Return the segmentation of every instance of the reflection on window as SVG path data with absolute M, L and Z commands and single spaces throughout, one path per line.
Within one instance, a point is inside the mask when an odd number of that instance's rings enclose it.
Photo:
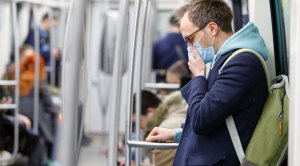
M 283 12 L 284 23 L 285 27 L 286 39 L 287 48 L 289 48 L 290 44 L 290 30 L 289 32 L 290 28 L 290 11 L 289 13 L 290 9 L 290 0 L 281 0 L 281 1 L 280 5 Z M 287 56 L 289 62 L 289 49 L 287 49 Z

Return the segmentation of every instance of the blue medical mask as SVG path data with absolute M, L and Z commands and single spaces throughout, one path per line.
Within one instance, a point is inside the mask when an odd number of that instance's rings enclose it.
M 210 47 L 205 48 L 201 47 L 200 42 L 199 42 L 202 38 L 206 28 L 205 28 L 199 40 L 194 43 L 194 46 L 197 50 L 199 54 L 203 60 L 205 64 L 212 62 L 214 58 L 215 54 L 215 52 L 213 46 L 212 46 L 214 42 L 215 36 L 213 39 Z M 188 51 L 188 55 L 190 56 L 194 56 L 195 58 L 195 55 L 193 54 L 191 46 L 188 46 L 187 51 Z

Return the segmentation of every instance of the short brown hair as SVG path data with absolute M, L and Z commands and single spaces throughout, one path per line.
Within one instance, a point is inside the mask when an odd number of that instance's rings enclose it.
M 232 32 L 232 28 L 231 24 L 233 16 L 232 11 L 228 5 L 227 3 L 222 0 L 191 0 L 175 11 L 176 17 L 180 20 L 186 12 L 188 12 L 188 16 L 190 20 L 195 26 L 199 27 L 203 27 L 210 22 L 214 22 L 219 25 L 220 28 L 225 32 Z
M 161 101 L 156 94 L 155 94 L 151 92 L 146 90 L 142 90 L 141 93 L 141 115 L 146 116 L 147 114 L 147 109 L 150 108 L 154 108 L 158 107 L 158 106 L 161 102 Z M 133 99 L 133 112 L 135 115 L 136 111 L 135 105 L 136 101 L 136 94 L 134 94 Z
M 173 15 L 169 18 L 169 24 L 174 26 L 179 27 L 180 25 L 177 17 Z
M 170 66 L 167 70 L 167 72 L 169 72 L 177 76 L 179 79 L 183 77 L 186 77 L 190 76 L 190 72 L 187 65 L 181 60 L 180 60 L 176 62 Z

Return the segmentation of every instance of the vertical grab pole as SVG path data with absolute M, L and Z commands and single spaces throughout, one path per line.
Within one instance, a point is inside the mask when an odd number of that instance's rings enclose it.
M 51 53 L 50 56 L 50 61 L 51 59 L 50 66 L 50 70 L 51 68 L 50 75 L 50 84 L 53 86 L 55 86 L 56 78 L 56 62 L 55 58 L 56 58 L 54 54 L 55 43 L 54 28 L 54 15 L 52 7 L 49 12 L 50 31 L 50 50 L 51 48 L 50 53 Z
M 19 68 L 20 64 L 19 55 L 19 35 L 18 30 L 17 11 L 17 4 L 13 1 L 11 1 L 12 14 L 13 18 L 13 22 L 14 42 L 14 46 L 15 68 L 15 81 L 17 82 L 15 86 L 15 95 L 14 93 L 15 102 L 16 106 L 14 114 L 14 115 L 16 118 L 19 113 L 19 83 L 20 73 Z M 11 157 L 7 162 L 8 164 L 12 164 L 15 160 L 18 152 L 19 144 L 19 126 L 16 120 L 14 123 L 14 145 L 13 152 Z M 2 160 L 0 161 L 0 165 L 2 164 L 6 164 L 6 162 Z
M 86 106 L 88 93 L 88 89 L 87 84 L 88 86 L 87 79 L 87 63 L 90 53 L 89 54 L 90 46 L 90 38 L 89 40 L 90 35 L 91 15 L 91 1 L 88 1 L 86 8 L 86 24 L 84 28 L 84 50 L 85 54 L 84 61 L 83 66 L 84 64 L 83 79 L 83 83 L 82 87 L 83 95 L 83 99 L 82 112 L 80 128 L 79 127 L 78 141 L 74 141 L 76 142 L 76 146 L 75 151 L 76 149 L 76 155 L 75 160 L 77 164 L 80 156 L 81 149 L 80 151 L 80 149 L 83 135 L 85 134 L 83 133 L 84 123 L 86 110 Z
M 145 83 L 150 81 L 151 78 L 152 80 L 152 74 L 151 76 L 152 68 L 153 51 L 152 47 L 155 34 L 154 35 L 155 30 L 155 26 L 154 22 L 155 20 L 154 13 L 155 15 L 155 10 L 154 5 L 155 5 L 153 1 L 149 1 L 151 2 L 149 6 L 149 25 L 147 27 L 149 28 L 149 32 L 148 33 L 149 37 L 148 41 L 150 41 L 149 43 L 148 60 L 148 64 L 147 68 L 148 70 L 147 72 L 149 80 L 146 80 Z
M 139 24 L 138 35 L 138 39 L 136 60 L 136 66 L 135 68 L 137 69 L 135 75 L 136 95 L 136 101 L 135 105 L 136 111 L 136 140 L 140 140 L 141 139 L 140 136 L 141 136 L 140 131 L 140 119 L 139 119 L 141 115 L 141 107 L 142 103 L 141 99 L 142 99 L 141 91 L 142 65 L 142 60 L 144 55 L 142 54 L 143 52 L 144 38 L 145 26 L 147 10 L 148 0 L 143 0 L 143 2 L 142 6 L 143 6 L 140 16 L 141 15 Z M 140 164 L 141 157 L 140 152 L 142 151 L 138 148 L 136 148 L 136 151 L 135 156 L 136 154 L 135 161 L 136 165 L 139 166 Z
M 15 80 L 17 83 L 15 87 L 15 101 L 16 107 L 15 112 L 14 114 L 16 118 L 19 113 L 19 89 L 20 71 L 20 67 L 19 69 L 20 64 L 19 45 L 19 36 L 17 16 L 17 5 L 13 0 L 11 6 L 12 4 L 13 20 L 14 39 L 14 45 L 15 45 L 14 49 L 15 57 Z M 14 128 L 14 142 L 13 157 L 16 157 L 18 151 L 19 145 L 19 126 L 17 123 L 17 121 L 15 121 Z M 14 161 L 14 158 L 12 158 L 12 161 Z
M 143 51 L 142 53 L 143 57 L 142 61 L 143 65 L 142 81 L 141 88 L 144 89 L 144 84 L 147 82 L 149 82 L 151 66 L 152 62 L 151 59 L 152 61 L 151 55 L 152 57 L 152 36 L 150 32 L 151 32 L 151 1 L 148 1 L 148 5 L 147 5 L 145 18 L 146 22 L 145 29 L 144 37 L 143 41 L 144 45 L 143 44 L 144 49 L 141 50 Z
M 125 132 L 126 138 L 126 165 L 129 166 L 131 165 L 131 148 L 129 144 L 128 143 L 129 140 L 131 140 L 131 136 L 132 128 L 131 124 L 132 106 L 133 88 L 134 72 L 135 66 L 135 62 L 137 38 L 138 26 L 139 20 L 140 6 L 141 0 L 136 0 L 135 3 L 135 8 L 134 23 L 134 27 L 132 45 L 130 46 L 131 50 L 130 49 L 129 66 L 129 73 L 128 80 L 129 78 L 128 86 L 129 84 L 128 92 L 129 96 L 126 103 L 127 103 L 126 108 L 127 112 L 126 127 L 126 134 Z
M 120 13 L 119 15 L 120 19 L 120 24 L 118 27 L 116 39 L 116 44 L 114 58 L 115 56 L 113 69 L 112 86 L 112 93 L 110 121 L 109 143 L 108 165 L 116 165 L 117 157 L 118 134 L 119 130 L 119 119 L 120 111 L 119 113 L 120 107 L 121 95 L 122 72 L 123 68 L 123 56 L 125 53 L 124 49 L 125 41 L 124 43 L 125 38 L 125 34 L 124 31 L 126 24 L 129 7 L 129 0 L 122 0 L 119 5 Z
M 59 155 L 58 157 L 59 163 L 64 166 L 71 166 L 76 165 L 75 157 L 76 153 L 75 150 L 76 144 L 75 140 L 76 134 L 75 120 L 78 109 L 79 79 L 78 74 L 80 70 L 79 66 L 81 57 L 84 55 L 84 51 L 83 34 L 85 18 L 86 4 L 89 1 L 83 0 L 72 0 L 68 15 L 67 30 L 65 34 L 64 53 L 63 63 L 62 92 L 62 109 L 63 117 L 61 133 L 61 137 L 58 148 Z
M 38 13 L 36 4 L 33 6 L 34 16 L 34 42 L 35 54 L 35 58 L 34 77 L 34 119 L 33 128 L 36 134 L 37 132 L 38 134 L 39 112 L 39 89 L 40 85 L 39 84 L 40 58 L 40 44 L 39 37 L 40 39 L 39 29 L 39 25 L 37 17 L 37 13 Z

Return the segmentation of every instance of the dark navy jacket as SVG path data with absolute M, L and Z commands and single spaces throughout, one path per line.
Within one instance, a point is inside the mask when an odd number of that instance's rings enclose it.
M 268 93 L 265 75 L 263 68 L 256 56 L 249 53 L 244 53 L 232 59 L 223 69 L 219 76 L 219 70 L 222 65 L 228 56 L 234 52 L 230 52 L 219 58 L 210 72 L 208 79 L 204 77 L 200 76 L 193 78 L 186 86 L 181 89 L 182 94 L 189 106 L 188 112 L 181 139 L 173 165 L 175 166 L 196 165 L 202 166 L 207 165 L 217 165 L 232 166 L 239 165 L 238 159 L 236 154 L 224 119 L 232 114 L 244 149 L 245 151 L 256 125 Z
M 47 32 L 41 28 L 39 28 L 39 33 L 40 37 L 39 42 L 40 40 L 39 46 L 40 44 L 40 53 L 44 59 L 46 63 L 46 66 L 50 66 L 51 51 L 50 44 L 50 40 L 49 36 Z M 33 47 L 35 47 L 34 34 L 34 30 L 32 29 L 30 29 L 30 31 L 25 41 L 25 44 L 28 44 L 32 46 Z

